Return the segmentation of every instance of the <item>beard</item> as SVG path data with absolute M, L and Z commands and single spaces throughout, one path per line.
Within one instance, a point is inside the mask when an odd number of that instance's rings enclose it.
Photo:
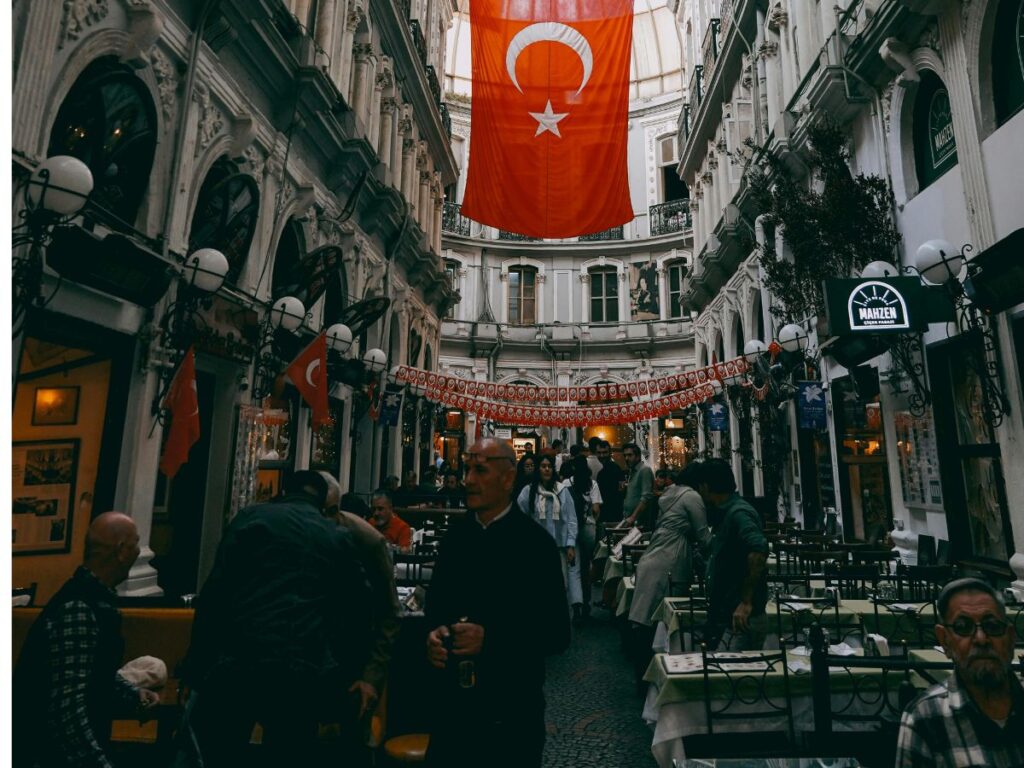
M 1008 671 L 1006 663 L 996 655 L 987 653 L 969 656 L 967 661 L 960 673 L 965 682 L 979 688 L 991 690 L 1002 688 L 1007 679 Z

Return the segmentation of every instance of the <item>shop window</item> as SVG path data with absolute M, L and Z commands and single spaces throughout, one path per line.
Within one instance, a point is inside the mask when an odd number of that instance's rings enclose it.
M 311 436 L 312 444 L 309 465 L 310 469 L 326 471 L 335 475 L 339 472 L 342 444 L 343 401 L 329 398 L 329 418 L 327 423 L 312 431 Z
M 933 72 L 922 70 L 913 110 L 913 138 L 915 165 L 919 186 L 923 190 L 957 164 L 957 151 L 949 95 L 945 85 Z
M 205 247 L 213 247 L 225 254 L 229 263 L 227 282 L 234 284 L 242 272 L 255 231 L 259 209 L 259 190 L 254 179 L 250 176 L 237 172 L 234 163 L 223 158 L 211 169 L 200 191 L 199 200 L 194 213 L 190 230 L 189 252 Z
M 672 319 L 678 319 L 683 317 L 682 294 L 684 279 L 687 273 L 686 263 L 682 260 L 670 262 L 666 269 L 668 281 L 668 317 Z
M 79 77 L 59 109 L 50 137 L 47 155 L 71 155 L 83 161 L 90 169 L 94 182 L 94 190 L 90 197 L 90 210 L 112 226 L 117 227 L 118 223 L 133 226 L 148 187 L 156 146 L 156 114 L 148 90 L 129 68 L 105 57 L 93 63 Z
M 594 323 L 619 322 L 618 273 L 616 269 L 590 270 L 590 298 L 591 304 L 590 321 Z
M 513 267 L 508 270 L 508 323 L 516 325 L 530 325 L 536 323 L 536 293 L 537 271 L 534 267 Z
M 997 125 L 1002 125 L 1024 107 L 1024 0 L 1002 0 L 997 10 L 992 44 L 992 83 L 996 120 Z

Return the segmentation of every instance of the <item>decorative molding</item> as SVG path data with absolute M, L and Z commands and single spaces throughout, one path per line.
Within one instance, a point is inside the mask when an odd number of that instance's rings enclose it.
M 221 110 L 213 103 L 209 89 L 205 84 L 197 83 L 195 98 L 200 108 L 195 155 L 197 156 L 207 149 L 224 128 L 225 120 Z
M 156 80 L 160 103 L 165 120 L 165 131 L 171 127 L 175 113 L 176 95 L 178 84 L 174 66 L 165 53 L 159 48 L 154 48 L 150 55 L 151 64 Z
M 778 54 L 779 46 L 777 42 L 768 40 L 764 40 L 758 48 L 756 53 L 759 58 L 766 59 L 773 57 Z
M 911 82 L 915 83 L 921 81 L 916 65 L 906 44 L 894 37 L 888 37 L 882 44 L 879 50 L 879 54 L 885 64 L 892 70 L 898 73 L 896 81 L 901 87 L 908 87 Z
M 782 7 L 781 3 L 777 3 L 768 10 L 767 24 L 768 28 L 774 31 L 778 31 L 782 27 L 786 26 L 788 22 L 788 12 Z
M 61 26 L 61 41 L 57 48 L 62 49 L 68 40 L 78 40 L 89 27 L 102 21 L 109 14 L 109 0 L 64 0 L 63 15 Z M 55 0 L 42 0 L 47 3 Z

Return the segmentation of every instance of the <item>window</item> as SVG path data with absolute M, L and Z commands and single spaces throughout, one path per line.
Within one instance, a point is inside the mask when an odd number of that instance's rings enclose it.
M 913 116 L 913 135 L 915 164 L 919 186 L 923 190 L 957 164 L 957 151 L 948 92 L 939 77 L 932 72 L 923 69 L 914 105 Z
M 670 263 L 667 268 L 668 284 L 668 318 L 683 318 L 682 297 L 683 282 L 687 272 L 686 263 L 680 260 Z
M 992 46 L 992 81 L 997 126 L 1004 124 L 1024 106 L 1024 0 L 1002 0 L 997 11 Z
M 91 64 L 77 80 L 61 106 L 51 132 L 47 156 L 70 155 L 83 161 L 90 168 L 95 186 L 89 202 L 128 225 L 134 225 L 142 201 L 146 194 L 156 146 L 156 114 L 147 89 L 128 67 L 105 58 Z
M 532 267 L 515 267 L 508 270 L 508 322 L 517 325 L 528 325 L 536 323 L 536 286 L 537 270 Z
M 232 284 L 236 282 L 244 266 L 255 230 L 259 209 L 259 190 L 253 178 L 237 172 L 234 163 L 223 158 L 216 163 L 207 176 L 199 195 L 199 202 L 195 210 L 190 231 L 189 252 L 205 247 L 213 247 L 223 252 L 230 264 L 226 280 Z
M 685 183 L 680 178 L 676 170 L 678 163 L 678 147 L 677 138 L 675 134 L 658 139 L 658 158 L 659 172 L 661 177 L 663 198 L 661 202 L 666 202 L 683 199 L 688 199 L 689 193 Z
M 458 292 L 459 288 L 458 274 L 460 267 L 460 263 L 454 260 L 445 260 L 445 273 L 450 287 L 453 292 Z M 454 319 L 454 305 L 447 310 L 444 319 Z
M 590 321 L 595 323 L 610 322 L 618 322 L 619 317 L 618 304 L 618 272 L 614 269 L 590 271 L 591 310 Z

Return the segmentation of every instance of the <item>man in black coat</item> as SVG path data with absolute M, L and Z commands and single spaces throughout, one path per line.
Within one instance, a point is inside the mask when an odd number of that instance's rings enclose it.
M 343 707 L 359 705 L 347 692 L 366 660 L 369 617 L 365 610 L 365 581 L 358 567 L 350 534 L 322 515 L 328 487 L 318 472 L 299 471 L 290 478 L 283 498 L 243 509 L 229 525 L 219 546 L 214 567 L 196 602 L 196 615 L 185 676 L 196 692 L 192 723 L 206 767 L 250 765 L 246 750 L 255 721 L 264 729 L 260 753 L 267 765 L 314 765 L 318 760 L 317 721 L 336 721 Z
M 86 766 L 90 768 L 111 768 L 108 748 L 111 724 L 116 714 L 154 707 L 160 699 L 156 693 L 133 686 L 117 674 L 122 662 L 121 616 L 115 605 L 114 588 L 125 579 L 140 552 L 138 531 L 131 518 L 117 511 L 99 514 L 87 531 L 83 564 L 48 603 L 31 628 L 14 673 L 12 734 L 15 766 Z
M 545 674 L 544 657 L 566 650 L 570 639 L 569 615 L 559 553 L 551 536 L 516 507 L 511 497 L 516 475 L 515 453 L 506 442 L 485 438 L 469 450 L 465 486 L 468 515 L 453 525 L 441 544 L 428 593 L 426 611 L 428 626 L 435 627 L 428 635 L 427 652 L 430 663 L 438 670 L 438 704 L 427 757 L 429 765 L 447 768 L 484 765 L 494 768 L 530 768 L 541 764 L 545 735 L 543 686 Z

